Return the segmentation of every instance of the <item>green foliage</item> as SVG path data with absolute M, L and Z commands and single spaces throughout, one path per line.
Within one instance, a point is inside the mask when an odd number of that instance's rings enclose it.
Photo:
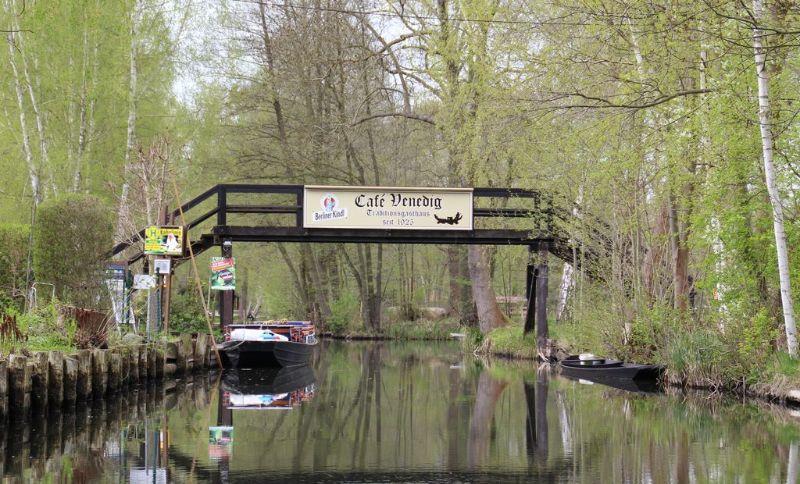
M 340 296 L 331 303 L 331 317 L 325 324 L 324 330 L 336 335 L 342 335 L 346 334 L 355 328 L 361 317 L 358 297 L 353 293 L 349 291 L 343 291 Z
M 736 355 L 720 336 L 717 332 L 706 330 L 697 330 L 689 332 L 678 330 L 662 349 L 662 360 L 667 366 L 668 370 L 674 378 L 695 385 L 707 385 L 718 386 L 737 376 L 738 361 Z
M 57 301 L 41 307 L 29 312 L 21 313 L 12 309 L 5 313 L 16 319 L 17 327 L 22 334 L 22 338 L 2 341 L 2 348 L 7 353 L 24 349 L 32 351 L 44 351 L 55 350 L 68 351 L 76 348 L 77 323 L 72 319 L 63 318 L 59 313 Z
M 30 229 L 29 225 L 7 223 L 0 225 L 0 298 L 4 301 L 15 301 L 18 306 L 25 295 L 25 289 Z M 0 309 L 7 304 L 0 301 Z
M 780 333 L 773 320 L 766 311 L 766 309 L 762 309 L 737 331 L 737 337 L 736 339 L 739 355 L 742 360 L 747 362 L 749 367 L 757 372 L 751 376 L 757 377 L 757 373 L 764 365 L 773 352 L 773 345 Z
M 537 355 L 536 338 L 535 334 L 523 335 L 523 327 L 520 325 L 513 324 L 497 328 L 485 335 L 480 347 L 478 351 L 485 354 L 494 354 L 518 358 L 531 359 L 536 359 Z
M 34 271 L 37 281 L 55 284 L 57 298 L 82 307 L 99 307 L 103 294 L 104 264 L 112 243 L 113 227 L 111 213 L 98 198 L 87 195 L 68 195 L 45 202 L 39 207 L 34 232 L 34 247 L 33 253 Z
M 198 298 L 196 292 L 190 288 L 185 289 L 187 290 L 179 291 L 172 295 L 170 315 L 170 333 L 208 333 L 206 318 L 203 314 L 202 304 Z
M 462 328 L 466 338 L 462 339 L 462 347 L 467 351 L 471 353 L 477 348 L 481 345 L 484 339 L 484 334 L 480 330 L 480 329 L 474 326 L 469 326 Z

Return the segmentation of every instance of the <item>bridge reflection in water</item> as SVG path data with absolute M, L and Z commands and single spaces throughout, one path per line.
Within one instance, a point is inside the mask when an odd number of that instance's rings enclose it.
M 482 363 L 464 356 L 454 344 L 327 343 L 310 368 L 287 370 L 247 370 L 191 379 L 169 388 L 152 386 L 80 407 L 77 412 L 35 416 L 26 427 L 12 418 L 3 430 L 0 444 L 2 476 L 24 482 L 224 482 L 281 480 L 418 481 L 536 480 L 546 482 L 764 482 L 793 482 L 798 472 L 800 430 L 792 410 L 697 395 L 644 394 L 569 380 L 532 367 L 501 362 Z

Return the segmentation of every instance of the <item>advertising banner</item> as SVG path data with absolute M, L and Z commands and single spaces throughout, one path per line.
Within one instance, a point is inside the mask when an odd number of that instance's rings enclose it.
M 235 258 L 211 257 L 210 263 L 211 269 L 211 290 L 235 290 Z
M 304 209 L 303 219 L 305 228 L 383 229 L 416 230 L 473 230 L 473 192 L 471 188 L 416 188 L 370 187 L 304 186 Z
M 184 234 L 183 227 L 164 227 L 152 226 L 145 229 L 145 236 L 144 253 L 148 255 L 158 255 L 183 256 L 184 250 Z

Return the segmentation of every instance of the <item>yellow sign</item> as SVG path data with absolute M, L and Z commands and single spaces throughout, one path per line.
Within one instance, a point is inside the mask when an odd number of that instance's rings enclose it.
M 473 194 L 471 188 L 414 188 L 380 187 L 304 186 L 304 228 L 386 229 L 399 230 L 473 230 Z
M 144 253 L 150 255 L 158 255 L 183 256 L 184 250 L 184 236 L 183 227 L 162 227 L 152 226 L 145 229 L 145 236 Z

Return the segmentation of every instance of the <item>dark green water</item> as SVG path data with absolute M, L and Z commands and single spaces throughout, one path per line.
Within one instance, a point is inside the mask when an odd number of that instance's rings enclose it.
M 150 386 L 79 408 L 77 412 L 36 416 L 27 425 L 13 420 L 2 430 L 2 482 L 313 482 L 325 480 L 359 482 L 495 482 L 511 480 L 537 482 L 676 482 L 795 482 L 798 471 L 800 434 L 797 413 L 788 409 L 696 394 L 639 394 L 595 384 L 585 384 L 533 369 L 530 365 L 496 361 L 484 364 L 463 355 L 455 344 L 326 342 L 309 370 L 276 373 L 257 370 L 192 378 L 171 388 Z

